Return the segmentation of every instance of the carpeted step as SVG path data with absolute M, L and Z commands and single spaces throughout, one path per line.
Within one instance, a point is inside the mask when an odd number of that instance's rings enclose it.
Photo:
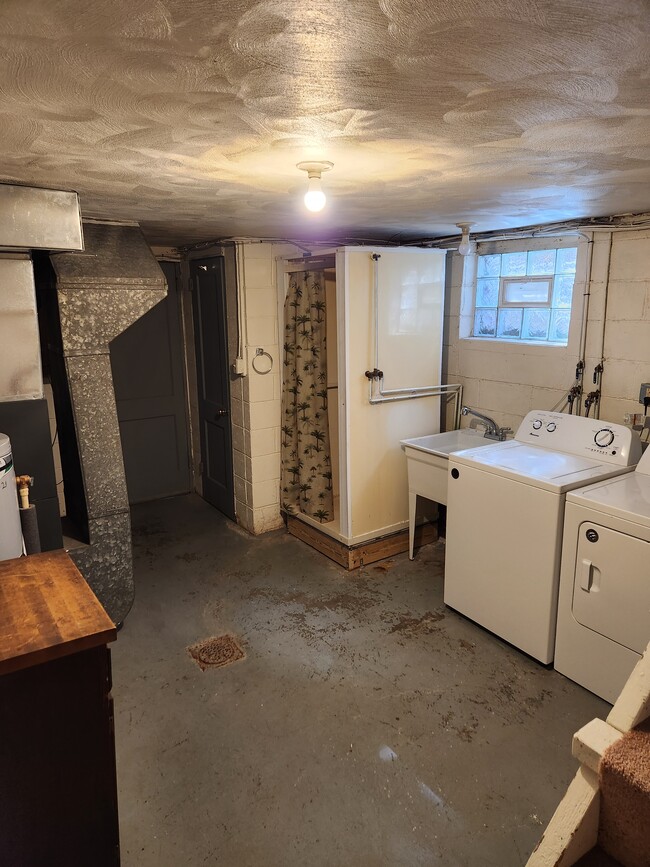
M 581 858 L 575 863 L 575 867 L 623 867 L 620 862 L 614 859 L 601 849 L 600 846 L 596 846 L 589 852 Z
M 604 751 L 599 770 L 601 795 L 599 835 L 598 844 L 606 853 L 626 867 L 650 867 L 650 728 L 647 724 L 626 734 Z

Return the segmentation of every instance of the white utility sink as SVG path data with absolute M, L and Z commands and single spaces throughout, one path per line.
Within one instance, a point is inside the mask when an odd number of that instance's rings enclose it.
M 413 560 L 414 537 L 417 503 L 417 497 L 421 496 L 446 506 L 447 500 L 447 484 L 448 458 L 451 453 L 484 445 L 494 445 L 494 440 L 485 438 L 482 432 L 471 429 L 463 429 L 403 440 L 401 444 L 406 454 L 407 462 L 409 493 L 409 558 Z

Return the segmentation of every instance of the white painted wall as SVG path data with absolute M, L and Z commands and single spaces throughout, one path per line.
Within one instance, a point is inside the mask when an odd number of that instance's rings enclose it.
M 345 249 L 344 275 L 337 256 L 337 283 L 344 282 L 346 317 L 346 396 L 349 524 L 346 543 L 354 544 L 394 532 L 408 525 L 408 485 L 406 460 L 399 440 L 433 433 L 439 430 L 439 397 L 429 397 L 375 405 L 369 403 L 369 385 L 364 371 L 374 368 L 373 268 L 370 250 Z M 439 384 L 434 355 L 439 365 L 445 259 L 439 251 L 376 249 L 381 254 L 380 269 L 391 258 L 391 272 L 397 282 L 381 284 L 380 301 L 385 310 L 393 309 L 393 321 L 384 323 L 386 334 L 393 335 L 393 345 L 384 346 L 383 356 L 380 343 L 380 363 L 388 380 L 391 365 L 397 368 L 397 375 L 405 377 L 400 387 Z M 428 334 L 423 334 L 417 326 L 408 334 L 400 332 L 400 295 L 407 291 L 413 279 L 435 289 L 435 301 L 430 297 L 420 310 L 421 315 L 426 310 L 439 323 L 437 335 L 434 325 Z M 400 359 L 394 355 L 397 351 L 395 344 L 399 345 Z
M 277 257 L 301 255 L 293 245 L 242 241 L 240 245 L 240 270 L 237 276 L 244 295 L 246 362 L 247 375 L 233 382 L 232 395 L 235 505 L 238 522 L 252 533 L 258 534 L 283 526 L 280 510 L 280 448 L 282 352 L 279 331 L 276 262 Z M 265 350 L 273 358 L 273 368 L 269 374 L 256 373 L 253 364 L 257 348 Z M 265 369 L 269 359 L 259 359 L 259 369 Z
M 43 389 L 40 349 L 34 280 L 31 259 L 27 254 L 0 254 L 0 401 L 35 399 L 43 397 Z
M 566 348 L 538 346 L 459 338 L 459 331 L 469 333 L 471 310 L 463 284 L 462 256 L 450 252 L 448 259 L 443 369 L 443 381 L 463 383 L 465 403 L 492 416 L 501 424 L 516 428 L 529 410 L 552 408 L 573 383 L 579 351 L 579 331 L 589 243 L 583 237 L 580 241 L 569 344 Z M 591 391 L 593 367 L 600 360 L 603 329 L 605 366 L 602 383 L 601 419 L 622 423 L 624 414 L 643 410 L 636 400 L 640 382 L 650 382 L 650 231 L 619 230 L 611 232 L 595 232 L 591 273 L 589 315 L 587 326 L 585 389 Z
M 637 401 L 640 382 L 650 382 L 650 230 L 639 232 L 614 232 L 611 252 L 604 350 L 606 362 L 603 377 L 603 398 L 600 417 L 621 423 L 625 413 L 639 412 L 643 409 Z M 603 255 L 598 275 L 602 288 L 607 274 Z M 603 306 L 601 302 L 600 311 L 602 317 Z

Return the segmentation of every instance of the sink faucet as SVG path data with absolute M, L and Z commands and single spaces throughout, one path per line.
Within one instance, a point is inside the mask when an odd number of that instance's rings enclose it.
M 501 441 L 505 440 L 508 433 L 512 432 L 511 427 L 499 427 L 493 419 L 467 406 L 463 406 L 461 412 L 462 416 L 472 415 L 478 418 L 480 422 L 485 428 L 485 438 Z

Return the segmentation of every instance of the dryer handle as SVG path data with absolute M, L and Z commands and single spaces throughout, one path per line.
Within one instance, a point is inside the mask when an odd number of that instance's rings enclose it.
M 579 571 L 579 581 L 581 589 L 587 592 L 598 591 L 599 587 L 599 582 L 597 579 L 600 573 L 598 569 L 595 568 L 591 560 L 584 558 L 580 560 Z

